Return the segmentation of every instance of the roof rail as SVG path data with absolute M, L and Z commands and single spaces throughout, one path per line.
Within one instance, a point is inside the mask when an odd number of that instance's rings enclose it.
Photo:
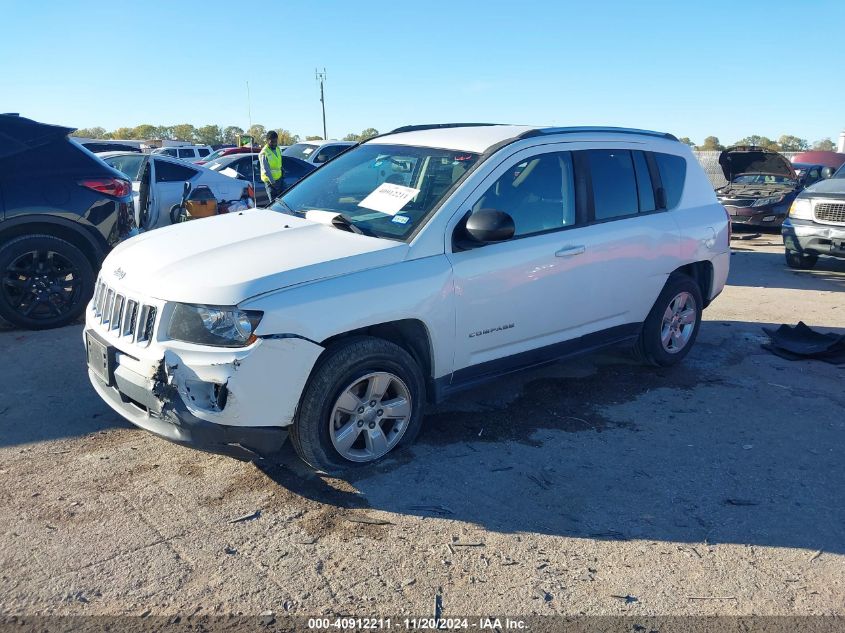
M 648 130 L 618 127 L 588 126 L 582 126 L 580 127 L 568 127 L 540 128 L 528 131 L 522 134 L 519 138 L 528 138 L 541 135 L 562 134 L 592 133 L 595 132 L 608 132 L 622 134 L 643 135 L 663 138 L 675 141 L 678 141 L 677 137 L 669 133 L 665 133 Z
M 435 129 L 466 127 L 476 127 L 501 125 L 503 124 L 491 123 L 438 123 L 432 124 L 408 125 L 397 128 L 387 133 L 390 134 L 417 131 Z

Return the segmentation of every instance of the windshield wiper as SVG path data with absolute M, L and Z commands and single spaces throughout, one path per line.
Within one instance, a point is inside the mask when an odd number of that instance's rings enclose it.
M 338 213 L 332 220 L 332 225 L 339 228 L 361 235 L 368 235 L 369 233 L 364 231 L 364 230 L 353 222 L 349 217 L 342 213 Z

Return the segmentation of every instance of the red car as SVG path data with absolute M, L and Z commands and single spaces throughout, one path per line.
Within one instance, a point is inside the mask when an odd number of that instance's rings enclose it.
M 202 165 L 215 159 L 232 154 L 251 153 L 256 153 L 260 151 L 261 147 L 251 147 L 246 146 L 242 147 L 231 147 L 218 149 L 200 161 L 197 161 L 193 164 Z

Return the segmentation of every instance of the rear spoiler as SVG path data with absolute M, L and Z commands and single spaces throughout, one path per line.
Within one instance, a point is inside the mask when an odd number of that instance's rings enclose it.
M 0 114 L 0 159 L 4 159 L 47 144 L 57 139 L 65 137 L 76 129 L 62 126 L 43 124 L 15 114 Z

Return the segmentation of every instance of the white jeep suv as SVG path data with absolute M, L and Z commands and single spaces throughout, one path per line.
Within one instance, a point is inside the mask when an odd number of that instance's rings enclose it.
M 405 127 L 364 142 L 304 178 L 271 207 L 181 224 L 132 238 L 114 250 L 105 261 L 87 314 L 85 334 L 91 383 L 102 398 L 129 422 L 171 441 L 246 460 L 273 456 L 289 434 L 297 453 L 314 468 L 330 471 L 373 461 L 412 441 L 422 425 L 424 404 L 507 372 L 610 345 L 631 344 L 645 362 L 666 366 L 680 362 L 695 342 L 703 309 L 722 291 L 729 269 L 729 219 L 690 149 L 668 134 L 620 128 L 542 128 L 503 125 L 443 124 Z

